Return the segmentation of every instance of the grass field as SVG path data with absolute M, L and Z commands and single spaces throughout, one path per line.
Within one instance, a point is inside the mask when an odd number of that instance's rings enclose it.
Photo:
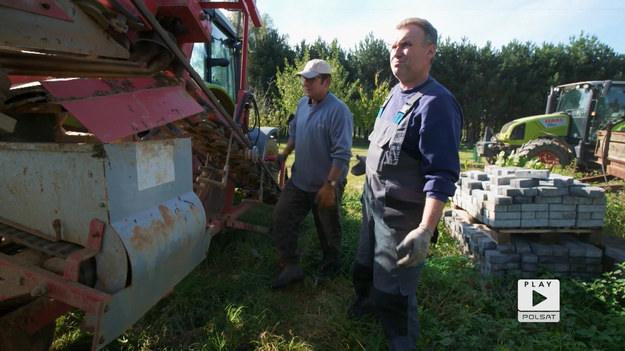
M 317 271 L 320 255 L 312 218 L 307 218 L 300 234 L 300 248 L 303 253 L 302 265 L 308 277 L 301 283 L 276 292 L 269 287 L 269 282 L 278 272 L 278 259 L 270 234 L 239 231 L 229 231 L 218 234 L 213 240 L 206 260 L 178 285 L 171 295 L 164 299 L 129 330 L 108 346 L 106 350 L 315 350 L 319 351 L 366 350 L 386 350 L 385 341 L 381 327 L 373 318 L 357 321 L 350 319 L 346 311 L 353 296 L 351 281 L 351 264 L 356 250 L 360 225 L 360 196 L 363 178 L 350 175 L 343 204 L 344 216 L 343 224 L 342 269 L 335 279 L 323 285 L 315 286 L 309 276 Z M 420 306 L 421 332 L 418 343 L 421 350 L 622 350 L 625 344 L 625 279 L 613 272 L 590 283 L 561 277 L 561 321 L 557 323 L 517 323 L 516 279 L 503 280 L 481 276 L 472 260 L 461 254 L 442 224 L 440 241 L 431 248 L 430 257 L 422 275 L 417 295 Z M 69 314 L 59 323 L 53 350 L 62 351 L 88 349 L 90 338 L 77 329 L 78 314 Z M 261 206 L 245 215 L 244 220 L 266 226 L 270 225 L 271 207 Z M 462 152 L 464 168 L 472 163 L 472 151 Z M 366 154 L 366 145 L 355 144 L 354 154 Z M 546 272 L 543 277 L 553 277 Z

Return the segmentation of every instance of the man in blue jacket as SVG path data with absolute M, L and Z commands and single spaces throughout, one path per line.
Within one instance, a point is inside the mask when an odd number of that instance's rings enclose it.
M 275 242 L 281 261 L 281 272 L 271 283 L 273 288 L 279 288 L 303 279 L 305 275 L 299 265 L 300 254 L 297 245 L 299 227 L 308 213 L 312 211 L 322 252 L 322 260 L 319 274 L 315 277 L 317 283 L 330 279 L 340 266 L 340 251 L 342 232 L 340 221 L 340 208 L 351 152 L 353 125 L 353 118 L 347 106 L 328 90 L 332 80 L 330 66 L 325 60 L 313 59 L 307 63 L 303 71 L 297 73 L 302 82 L 305 95 L 299 102 L 293 119 L 290 123 L 290 131 L 286 147 L 278 157 L 281 163 L 295 149 L 295 158 L 290 178 L 286 184 L 275 207 L 273 217 L 273 230 Z
M 437 31 L 428 21 L 416 17 L 402 21 L 397 27 L 396 38 L 391 47 L 390 63 L 393 73 L 399 82 L 390 92 L 375 122 L 366 159 L 366 176 L 362 198 L 363 206 L 362 225 L 358 250 L 354 264 L 353 280 L 357 298 L 349 310 L 359 318 L 370 312 L 378 317 L 383 327 L 390 351 L 415 350 L 418 331 L 416 291 L 419 276 L 447 199 L 454 194 L 456 182 L 459 176 L 459 145 L 463 118 L 461 108 L 451 93 L 428 74 L 436 53 Z

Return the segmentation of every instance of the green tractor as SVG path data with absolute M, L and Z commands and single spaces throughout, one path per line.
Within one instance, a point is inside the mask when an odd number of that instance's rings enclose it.
M 538 158 L 542 163 L 568 165 L 575 158 L 580 168 L 592 168 L 595 164 L 594 150 L 597 139 L 597 131 L 607 129 L 610 125 L 613 131 L 625 131 L 625 81 L 607 81 L 589 81 L 566 84 L 551 88 L 545 114 L 519 118 L 506 123 L 494 137 L 488 128 L 482 140 L 477 143 L 477 155 L 485 158 L 489 164 L 493 164 L 497 156 L 502 153 L 508 157 L 512 151 L 529 159 Z

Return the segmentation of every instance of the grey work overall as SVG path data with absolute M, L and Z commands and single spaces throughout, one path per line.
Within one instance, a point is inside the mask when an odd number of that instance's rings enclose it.
M 359 298 L 368 299 L 381 322 L 387 338 L 390 351 L 415 350 L 418 328 L 416 289 L 422 265 L 411 268 L 402 268 L 397 266 L 398 255 L 396 247 L 410 231 L 418 227 L 421 221 L 425 200 L 423 189 L 425 179 L 421 173 L 419 161 L 405 153 L 401 148 L 410 118 L 406 117 L 400 120 L 388 121 L 377 117 L 373 133 L 369 137 L 370 143 L 366 160 L 366 177 L 362 199 L 363 204 L 362 225 L 358 250 L 354 267 L 354 287 Z

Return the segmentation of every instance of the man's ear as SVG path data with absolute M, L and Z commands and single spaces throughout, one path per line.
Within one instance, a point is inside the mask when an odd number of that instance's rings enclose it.
M 326 78 L 323 83 L 325 85 L 323 86 L 329 87 L 331 83 L 332 79 L 331 75 L 330 77 Z
M 433 59 L 436 53 L 436 49 L 437 49 L 435 45 L 434 44 L 430 44 L 428 47 L 427 54 L 428 58 L 430 58 L 430 62 Z

